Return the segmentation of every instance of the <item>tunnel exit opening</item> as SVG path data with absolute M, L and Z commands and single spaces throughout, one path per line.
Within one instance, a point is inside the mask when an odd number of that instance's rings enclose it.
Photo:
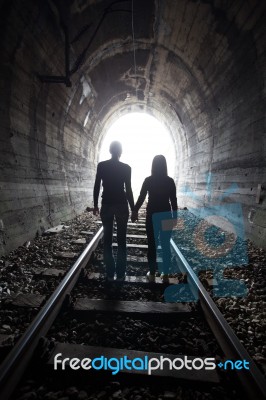
M 109 148 L 110 144 L 113 140 L 117 140 L 121 142 L 123 148 L 123 152 L 120 161 L 129 164 L 132 169 L 132 188 L 135 200 L 138 197 L 142 183 L 147 176 L 151 175 L 151 166 L 154 155 L 161 154 L 166 157 L 168 169 L 168 175 L 174 178 L 175 164 L 175 146 L 170 134 L 166 127 L 154 117 L 148 114 L 133 112 L 125 115 L 116 120 L 109 128 L 102 142 L 99 155 L 99 162 L 110 158 Z

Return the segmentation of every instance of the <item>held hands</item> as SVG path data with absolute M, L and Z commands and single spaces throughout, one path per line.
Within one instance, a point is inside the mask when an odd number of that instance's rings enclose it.
M 93 215 L 98 216 L 99 214 L 99 208 L 98 207 L 94 207 L 93 211 Z
M 97 216 L 99 213 L 99 208 L 97 207 L 92 208 L 90 207 L 86 207 L 86 211 L 88 212 L 92 212 L 94 213 L 92 214 Z
M 132 222 L 136 222 L 138 219 L 138 212 L 134 211 L 132 211 L 131 216 L 131 220 Z

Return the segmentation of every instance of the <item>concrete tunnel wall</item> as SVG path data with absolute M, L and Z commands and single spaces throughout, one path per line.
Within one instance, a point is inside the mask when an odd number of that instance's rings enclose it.
M 178 188 L 178 198 L 180 206 L 197 207 L 240 203 L 242 206 L 246 235 L 258 245 L 266 248 L 266 209 L 265 190 L 261 192 L 259 203 L 255 203 L 258 184 L 266 186 L 265 127 L 265 42 L 265 2 L 240 0 L 228 2 L 223 0 L 203 1 L 181 0 L 174 2 L 170 0 L 134 0 L 134 29 L 135 43 L 132 42 L 131 12 L 115 11 L 107 15 L 91 43 L 83 61 L 71 76 L 72 86 L 40 82 L 38 75 L 64 75 L 65 71 L 63 23 L 69 27 L 70 45 L 70 67 L 75 66 L 104 10 L 111 4 L 111 0 L 37 1 L 30 0 L 18 1 L 1 1 L 1 53 L 0 72 L 1 92 L 0 147 L 1 189 L 0 204 L 0 254 L 5 254 L 49 227 L 76 216 L 92 203 L 92 192 L 99 148 L 107 128 L 115 118 L 132 111 L 148 112 L 163 122 L 171 132 L 177 159 L 175 180 Z M 112 9 L 131 9 L 131 2 L 123 1 Z M 222 200 L 218 199 L 233 183 L 235 189 Z M 205 179 L 212 179 L 211 194 Z M 136 72 L 133 61 L 135 47 Z

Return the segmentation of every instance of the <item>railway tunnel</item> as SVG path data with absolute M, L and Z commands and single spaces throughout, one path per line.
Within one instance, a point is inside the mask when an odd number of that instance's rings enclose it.
M 260 0 L 177 0 L 114 1 L 108 0 L 1 1 L 1 136 L 0 253 L 4 255 L 46 229 L 77 216 L 92 204 L 92 194 L 96 168 L 102 144 L 109 127 L 121 117 L 134 112 L 147 114 L 157 119 L 168 130 L 172 140 L 175 157 L 174 178 L 177 186 L 179 206 L 197 209 L 236 203 L 241 204 L 242 216 L 231 216 L 233 224 L 243 223 L 245 233 L 257 246 L 266 248 L 266 212 L 265 187 L 266 183 L 265 132 L 265 41 L 265 2 Z M 123 138 L 127 142 L 127 131 Z

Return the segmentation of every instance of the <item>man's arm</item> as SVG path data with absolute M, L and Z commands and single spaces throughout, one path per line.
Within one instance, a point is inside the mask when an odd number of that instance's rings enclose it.
M 131 168 L 129 167 L 127 172 L 125 181 L 126 195 L 128 201 L 130 206 L 131 211 L 133 211 L 134 205 L 134 201 L 133 194 L 131 186 Z
M 99 195 L 100 189 L 101 179 L 102 179 L 101 175 L 101 171 L 100 162 L 97 167 L 97 169 L 95 181 L 93 195 L 94 205 L 94 209 L 93 214 L 96 215 L 99 213 L 98 202 Z

